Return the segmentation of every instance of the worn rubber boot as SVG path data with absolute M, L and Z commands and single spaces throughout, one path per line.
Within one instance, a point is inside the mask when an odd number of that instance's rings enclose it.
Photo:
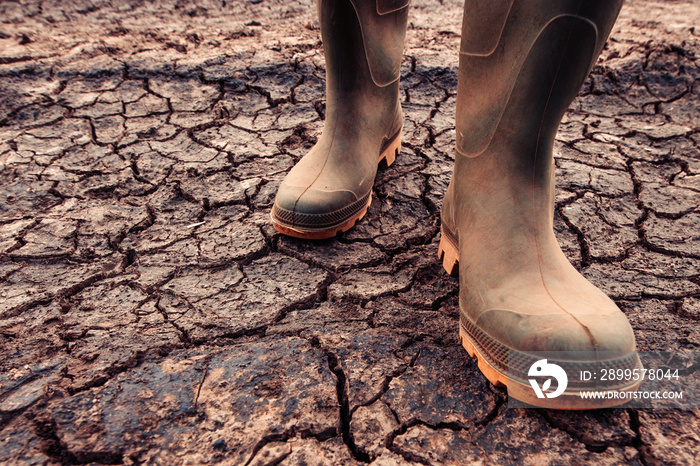
M 286 235 L 310 239 L 328 238 L 348 229 L 364 216 L 371 202 L 372 188 L 379 162 L 391 165 L 400 149 L 403 118 L 399 97 L 399 78 L 407 20 L 408 0 L 317 0 L 326 64 L 326 118 L 322 134 L 314 147 L 293 168 L 280 185 L 271 214 L 274 227 Z
M 559 123 L 599 55 L 621 7 L 622 0 L 466 0 L 461 41 L 457 105 L 455 167 L 442 210 L 442 232 L 439 253 L 447 272 L 460 274 L 460 334 L 464 348 L 478 360 L 479 368 L 492 383 L 507 386 L 510 397 L 537 406 L 560 409 L 588 409 L 622 404 L 624 399 L 585 400 L 580 394 L 584 389 L 634 391 L 640 382 L 629 379 L 606 382 L 601 380 L 602 369 L 640 369 L 633 331 L 627 319 L 611 299 L 581 276 L 566 259 L 553 233 L 554 195 L 553 143 Z M 585 370 L 597 375 L 597 379 L 557 381 L 565 391 L 544 393 L 551 384 L 536 377 L 542 368 L 558 364 L 569 375 Z

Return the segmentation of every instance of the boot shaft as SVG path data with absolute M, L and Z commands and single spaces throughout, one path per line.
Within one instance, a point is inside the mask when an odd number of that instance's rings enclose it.
M 355 64 L 357 72 L 366 73 L 375 85 L 383 87 L 395 82 L 399 79 L 406 29 L 409 0 L 316 0 L 328 69 L 332 66 L 337 67 L 342 60 Z
M 457 153 L 464 156 L 474 157 L 483 153 L 495 142 L 502 149 L 506 147 L 534 156 L 538 151 L 542 160 L 551 158 L 551 149 L 559 122 L 597 59 L 622 5 L 622 0 L 505 0 L 497 2 L 490 0 L 466 0 L 462 32 L 457 107 Z
M 366 127 L 395 127 L 399 123 L 388 120 L 398 119 L 400 112 L 398 100 L 400 67 L 402 61 L 408 9 L 408 0 L 317 0 L 317 4 L 326 61 L 326 95 L 327 121 L 345 121 L 349 124 L 363 122 Z M 361 132 L 367 128 L 355 128 Z
M 408 17 L 408 0 L 316 0 L 326 60 L 326 68 L 331 79 L 337 76 L 342 68 L 343 74 L 347 76 L 343 83 L 351 83 L 355 81 L 362 85 L 368 81 L 379 87 L 385 87 L 398 81 L 403 57 L 403 46 L 406 35 L 406 24 Z
M 454 226 L 454 236 L 462 234 L 456 226 L 471 224 L 476 228 L 494 231 L 489 240 L 500 245 L 494 249 L 503 251 L 528 250 L 530 242 L 557 244 L 552 232 L 554 208 L 554 167 L 552 151 L 555 136 L 562 116 L 576 95 L 602 49 L 622 4 L 622 0 L 504 0 L 496 4 L 486 0 L 466 0 L 463 23 L 457 103 L 455 167 L 442 210 L 443 225 Z

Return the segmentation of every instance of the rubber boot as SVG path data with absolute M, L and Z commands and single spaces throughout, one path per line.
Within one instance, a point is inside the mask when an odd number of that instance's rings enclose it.
M 599 55 L 621 7 L 622 0 L 466 0 L 460 52 L 457 106 L 455 169 L 443 203 L 440 254 L 446 271 L 459 274 L 460 334 L 463 346 L 478 360 L 479 368 L 492 383 L 507 386 L 509 395 L 534 406 L 562 409 L 588 409 L 622 404 L 625 399 L 583 400 L 579 392 L 588 389 L 636 390 L 640 382 L 627 379 L 606 384 L 600 380 L 601 369 L 640 369 L 632 328 L 617 305 L 576 271 L 559 247 L 553 231 L 554 199 L 553 143 L 559 123 Z M 531 381 L 543 362 L 558 365 L 571 375 L 585 369 L 598 376 L 596 381 L 569 380 L 563 393 L 550 392 L 542 399 Z
M 403 117 L 399 97 L 399 77 L 407 22 L 408 0 L 318 0 L 317 4 L 326 61 L 326 117 L 322 133 L 317 143 L 293 168 L 283 181 L 278 191 L 271 214 L 274 227 L 286 235 L 310 239 L 328 238 L 348 229 L 364 216 L 371 202 L 372 188 L 379 161 L 389 166 L 400 151 Z

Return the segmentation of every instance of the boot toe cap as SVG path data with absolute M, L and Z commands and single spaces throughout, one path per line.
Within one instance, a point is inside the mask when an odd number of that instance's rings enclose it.
M 579 352 L 627 352 L 635 350 L 635 337 L 629 322 L 620 310 L 603 314 L 586 314 L 574 316 L 566 314 L 525 315 L 506 310 L 491 310 L 481 314 L 477 320 L 476 325 L 491 338 L 513 350 L 525 352 L 547 352 L 556 351 Z
M 275 221 L 289 227 L 313 230 L 321 230 L 335 227 L 343 224 L 361 213 L 369 202 L 370 192 L 361 197 L 349 190 L 343 189 L 320 189 L 312 187 L 300 187 L 288 185 L 283 182 L 278 191 L 273 208 L 272 214 Z

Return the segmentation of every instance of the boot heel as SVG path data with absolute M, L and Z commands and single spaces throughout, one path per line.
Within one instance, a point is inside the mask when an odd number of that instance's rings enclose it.
M 399 131 L 394 138 L 390 141 L 385 149 L 381 153 L 379 157 L 378 163 L 388 168 L 392 163 L 393 164 L 397 156 L 399 155 L 401 147 L 401 131 Z
M 441 237 L 438 249 L 438 256 L 442 261 L 443 267 L 448 274 L 452 276 L 458 276 L 459 266 L 459 254 L 458 249 L 454 241 L 446 232 L 444 228 L 441 225 Z

